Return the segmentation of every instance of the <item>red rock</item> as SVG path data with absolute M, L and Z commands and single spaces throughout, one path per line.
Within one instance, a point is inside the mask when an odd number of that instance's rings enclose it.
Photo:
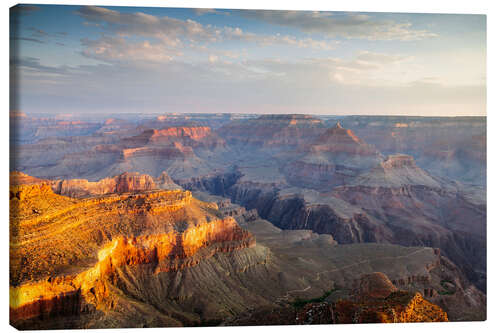
M 376 272 L 375 273 L 367 274 L 361 277 L 361 278 L 357 283 L 355 294 L 360 297 L 385 298 L 394 292 L 398 290 L 384 273 Z
M 97 182 L 92 182 L 85 179 L 53 180 L 41 179 L 27 175 L 21 172 L 13 171 L 10 175 L 11 186 L 20 185 L 33 185 L 44 184 L 52 188 L 54 193 L 72 197 L 83 197 L 107 194 L 145 191 L 157 189 L 180 189 L 181 187 L 174 183 L 167 173 L 163 172 L 157 180 L 146 174 L 132 173 L 126 172 L 111 178 L 105 178 Z M 11 197 L 17 194 L 11 193 Z

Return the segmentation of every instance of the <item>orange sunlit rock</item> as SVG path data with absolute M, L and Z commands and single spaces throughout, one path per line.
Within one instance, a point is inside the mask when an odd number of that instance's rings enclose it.
M 127 267 L 144 267 L 152 274 L 182 270 L 193 266 L 219 252 L 229 252 L 255 245 L 255 239 L 248 231 L 241 229 L 232 217 L 223 218 L 216 214 L 217 205 L 195 200 L 189 191 L 176 190 L 170 191 L 149 191 L 138 193 L 114 194 L 84 199 L 74 199 L 55 194 L 49 184 L 42 182 L 29 185 L 19 184 L 11 187 L 11 270 L 10 307 L 11 321 L 76 313 L 86 304 L 105 308 L 111 306 L 107 282 L 116 279 L 117 270 Z

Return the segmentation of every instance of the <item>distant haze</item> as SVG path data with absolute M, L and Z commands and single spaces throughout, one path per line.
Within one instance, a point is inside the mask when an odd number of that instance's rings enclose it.
M 186 112 L 193 113 L 211 112 L 337 114 L 441 116 L 486 115 L 486 15 L 401 14 L 379 13 L 198 9 L 30 5 L 12 7 L 10 14 L 11 34 L 11 110 L 27 113 L 69 113 L 74 114 Z

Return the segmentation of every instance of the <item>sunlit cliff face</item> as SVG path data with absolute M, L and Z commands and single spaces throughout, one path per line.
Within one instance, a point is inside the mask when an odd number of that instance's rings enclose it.
M 153 221 L 146 234 L 135 236 L 119 225 L 109 242 L 103 242 L 93 255 L 97 261 L 93 266 L 75 273 L 58 273 L 57 265 L 65 265 L 63 261 L 53 261 L 56 269 L 50 277 L 28 278 L 32 272 L 11 276 L 17 282 L 10 287 L 10 304 L 12 321 L 59 313 L 67 303 L 78 304 L 75 308 L 89 302 L 99 307 L 101 301 L 105 301 L 107 292 L 106 281 L 113 279 L 118 268 L 143 266 L 151 274 L 181 270 L 193 266 L 219 252 L 229 252 L 255 245 L 255 240 L 249 232 L 240 228 L 232 217 L 220 218 L 210 215 L 202 215 L 218 207 L 213 204 L 204 204 L 193 199 L 190 192 L 178 191 L 157 191 L 131 195 L 109 195 L 105 197 L 84 199 L 71 199 L 54 194 L 48 184 L 20 185 L 11 188 L 11 213 L 15 215 L 13 227 L 15 231 L 11 240 L 11 262 L 15 273 L 17 265 L 38 268 L 37 260 L 45 261 L 54 254 L 63 251 L 74 251 L 70 255 L 83 260 L 88 255 L 67 247 L 68 240 L 61 242 L 58 236 L 63 231 L 67 237 L 77 237 L 71 246 L 78 248 L 80 242 L 88 242 L 87 247 L 99 240 L 92 236 L 106 225 L 91 222 L 103 217 L 108 224 L 128 222 L 122 218 L 127 215 L 137 222 L 139 216 Z M 30 243 L 40 243 L 47 243 L 46 249 L 28 257 L 31 262 L 23 264 L 24 251 L 31 251 Z M 174 224 L 181 221 L 181 228 L 162 227 L 161 223 Z M 36 230 L 37 237 L 33 238 L 29 230 Z M 52 205 L 44 206 L 39 203 L 46 200 Z M 184 225 L 185 219 L 196 221 Z M 90 217 L 89 221 L 82 224 L 86 216 Z M 68 224 L 61 222 L 69 217 Z M 87 234 L 86 227 L 93 228 Z
M 188 229 L 181 233 L 173 232 L 165 234 L 150 235 L 130 238 L 124 237 L 119 237 L 100 250 L 97 255 L 99 261 L 94 267 L 77 275 L 26 284 L 10 288 L 10 303 L 11 313 L 14 318 L 23 319 L 38 316 L 58 305 L 56 304 L 69 295 L 79 298 L 80 292 L 84 298 L 90 289 L 95 290 L 95 285 L 101 285 L 114 274 L 115 267 L 146 265 L 152 264 L 155 268 L 153 274 L 183 269 L 194 265 L 218 252 L 228 252 L 255 245 L 255 240 L 250 233 L 241 229 L 231 217 L 202 224 Z M 102 298 L 98 294 L 96 299 Z M 202 248 L 205 252 L 201 253 Z

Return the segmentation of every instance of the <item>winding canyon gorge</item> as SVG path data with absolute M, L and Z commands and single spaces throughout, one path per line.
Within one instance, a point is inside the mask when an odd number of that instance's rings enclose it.
M 60 118 L 11 114 L 10 231 L 10 322 L 18 329 L 37 329 L 287 324 L 314 324 L 486 320 L 486 117 L 339 116 L 224 114 L 104 115 L 82 120 L 70 115 Z

